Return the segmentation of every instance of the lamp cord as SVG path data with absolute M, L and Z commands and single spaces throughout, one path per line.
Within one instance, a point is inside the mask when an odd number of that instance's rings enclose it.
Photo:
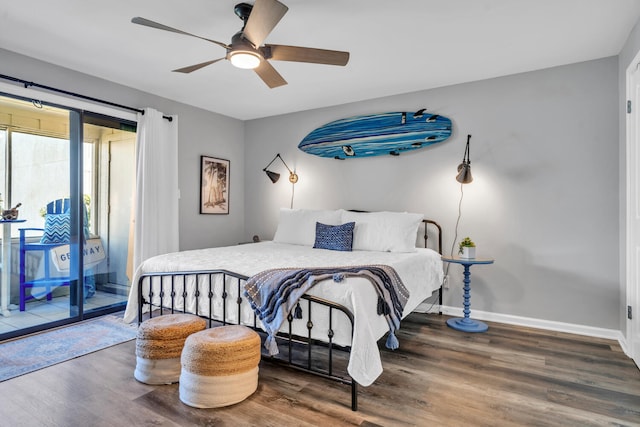
M 460 183 L 460 197 L 458 207 L 458 214 L 455 227 L 454 237 L 451 248 L 450 255 L 452 258 L 458 235 L 458 228 L 461 217 L 461 210 L 464 193 L 463 192 L 463 188 L 464 184 Z M 451 263 L 447 263 L 446 271 L 445 274 L 445 278 L 448 277 L 448 274 Z
M 450 255 L 452 258 L 455 245 L 457 240 L 458 232 L 458 228 L 461 217 L 461 209 L 464 192 L 463 194 L 463 183 L 460 186 L 460 198 L 458 206 L 458 214 L 456 222 L 454 237 L 453 242 L 451 248 Z M 439 293 L 443 293 L 442 292 L 445 282 L 444 282 L 448 276 L 449 270 L 451 263 L 447 263 L 445 270 L 445 275 L 444 273 L 443 281 L 439 290 Z M 437 298 L 426 311 L 426 313 L 430 313 L 432 309 L 435 305 L 438 300 Z
M 295 188 L 295 184 L 293 183 L 291 183 L 292 188 L 291 195 L 290 209 L 293 209 L 294 195 Z

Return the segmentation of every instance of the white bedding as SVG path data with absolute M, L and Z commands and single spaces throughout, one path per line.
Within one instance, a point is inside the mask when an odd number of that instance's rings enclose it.
M 271 268 L 303 268 L 381 264 L 390 266 L 395 269 L 410 292 L 410 297 L 403 313 L 403 318 L 441 286 L 443 273 L 442 262 L 438 253 L 430 249 L 417 248 L 416 252 L 404 253 L 365 251 L 342 252 L 311 248 L 307 246 L 268 242 L 188 251 L 157 256 L 145 261 L 135 274 L 124 318 L 127 323 L 137 320 L 137 287 L 138 279 L 142 273 L 192 271 L 222 269 L 249 276 Z M 376 315 L 377 296 L 371 283 L 365 278 L 350 277 L 338 283 L 328 280 L 315 285 L 308 293 L 346 306 L 354 314 L 354 330 L 352 341 L 348 329 L 334 321 L 333 329 L 336 334 L 333 339 L 337 345 L 352 345 L 348 372 L 355 381 L 364 386 L 370 385 L 383 371 L 377 341 L 390 330 L 384 317 Z M 176 298 L 176 309 L 194 313 L 197 303 L 199 314 L 209 314 L 209 308 L 204 296 L 198 303 L 194 297 L 187 299 L 185 308 L 181 298 Z M 320 327 L 316 311 L 313 315 L 317 338 L 326 340 L 326 328 Z M 228 301 L 228 317 L 234 317 L 236 295 L 234 290 Z M 253 314 L 246 303 L 246 311 L 241 314 L 241 322 L 248 324 L 253 321 Z M 221 318 L 222 302 L 212 309 L 214 318 Z M 307 335 L 303 324 L 301 330 L 293 333 Z M 221 284 L 217 283 L 214 293 L 220 292 Z M 166 295 L 164 303 L 168 307 L 170 297 Z M 338 319 L 344 323 L 347 319 Z

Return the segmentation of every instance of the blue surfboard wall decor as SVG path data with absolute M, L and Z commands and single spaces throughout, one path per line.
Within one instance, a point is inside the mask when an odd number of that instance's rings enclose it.
M 322 157 L 340 159 L 386 155 L 398 155 L 405 152 L 422 148 L 446 140 L 451 134 L 452 128 L 451 119 L 421 110 L 415 113 L 411 112 L 392 112 L 377 114 L 355 116 L 334 121 L 326 124 L 312 131 L 299 143 L 298 148 L 304 152 Z

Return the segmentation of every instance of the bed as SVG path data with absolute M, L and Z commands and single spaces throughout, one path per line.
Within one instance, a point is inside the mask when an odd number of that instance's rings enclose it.
M 310 287 L 290 309 L 285 322 L 279 329 L 276 354 L 266 356 L 295 368 L 351 385 L 353 410 L 357 410 L 357 384 L 367 386 L 374 382 L 383 370 L 377 342 L 387 334 L 387 344 L 393 331 L 386 315 L 380 315 L 380 294 L 375 292 L 372 280 L 361 274 L 341 274 L 375 266 L 383 266 L 396 273 L 407 292 L 407 296 L 401 316 L 405 317 L 440 288 L 443 277 L 440 225 L 418 214 L 391 212 L 359 212 L 340 210 L 281 209 L 276 233 L 272 241 L 187 251 L 157 256 L 145 261 L 136 271 L 125 314 L 125 322 L 140 321 L 146 313 L 151 316 L 176 312 L 190 312 L 208 319 L 210 326 L 217 324 L 244 324 L 262 332 L 266 327 L 251 306 L 248 290 L 255 278 L 268 271 L 300 269 L 314 273 L 321 270 L 338 272 Z M 345 373 L 333 366 L 334 350 L 349 351 Z M 419 233 L 424 247 L 416 247 Z M 431 241 L 436 250 L 427 247 Z

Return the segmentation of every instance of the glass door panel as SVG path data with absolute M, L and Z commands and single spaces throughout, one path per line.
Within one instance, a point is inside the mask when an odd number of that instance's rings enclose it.
M 91 244 L 84 255 L 100 259 L 85 275 L 95 279 L 95 293 L 85 301 L 85 312 L 126 303 L 130 287 L 130 276 L 127 271 L 127 266 L 133 255 L 130 242 L 135 181 L 135 143 L 136 133 L 131 129 L 123 129 L 121 121 L 102 117 L 98 119 L 92 115 L 85 118 L 84 133 L 84 197 L 88 204 L 90 215 Z
M 2 220 L 3 239 L 2 282 L 3 295 L 1 304 L 8 309 L 0 317 L 0 333 L 16 334 L 13 330 L 28 332 L 71 321 L 78 316 L 77 278 L 81 273 L 77 265 L 60 263 L 60 257 L 67 258 L 78 251 L 78 234 L 72 225 L 78 221 L 78 214 L 71 208 L 74 164 L 72 126 L 80 122 L 81 114 L 72 110 L 9 97 L 0 97 L 0 127 L 4 130 L 2 166 L 2 205 L 5 212 L 11 208 L 17 208 L 12 219 L 6 216 Z

